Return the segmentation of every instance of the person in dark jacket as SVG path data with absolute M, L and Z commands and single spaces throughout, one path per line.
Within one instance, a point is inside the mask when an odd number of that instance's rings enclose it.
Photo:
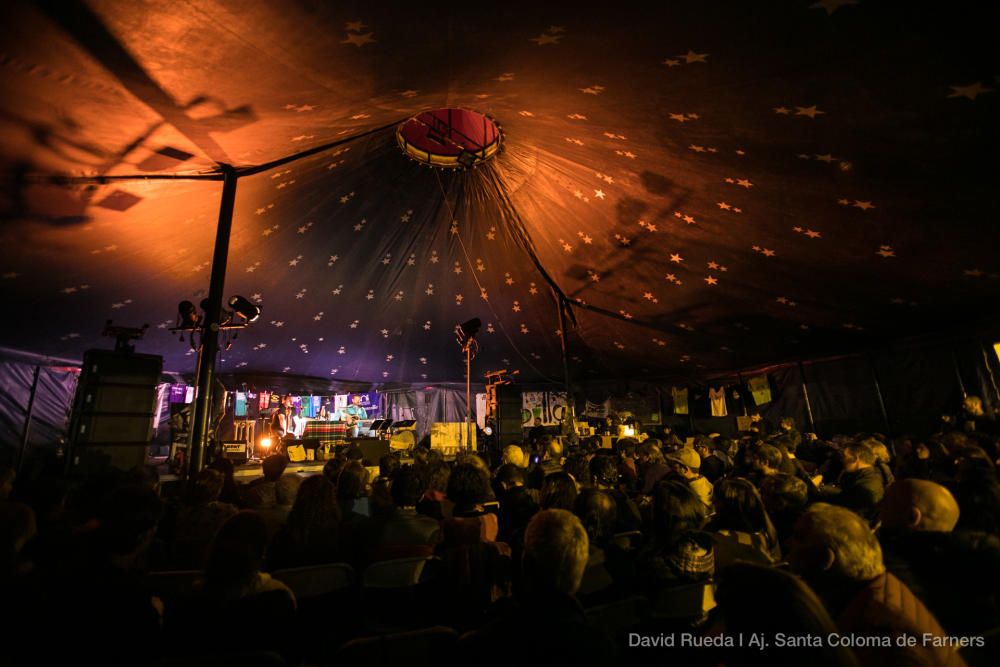
M 840 492 L 828 498 L 829 502 L 851 510 L 863 517 L 871 524 L 877 520 L 879 507 L 885 492 L 882 472 L 876 467 L 876 458 L 874 452 L 863 443 L 848 443 L 842 449 L 843 472 L 840 478 Z
M 1000 540 L 995 536 L 980 532 L 954 531 L 960 515 L 959 505 L 949 490 L 943 486 L 926 480 L 910 479 L 896 482 L 887 489 L 880 516 L 882 523 L 880 538 L 887 568 L 909 587 L 927 606 L 951 635 L 977 635 L 1000 625 Z

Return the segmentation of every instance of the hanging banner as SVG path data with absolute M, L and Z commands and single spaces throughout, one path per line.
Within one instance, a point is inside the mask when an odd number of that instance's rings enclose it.
M 709 396 L 711 415 L 713 417 L 723 417 L 727 416 L 726 395 L 725 387 L 717 389 L 713 388 L 709 388 Z
M 536 418 L 540 418 L 543 426 L 553 426 L 561 424 L 567 413 L 567 401 L 565 392 L 522 392 L 522 426 L 528 427 L 534 426 Z
M 597 403 L 587 400 L 582 417 L 600 418 L 602 419 L 607 417 L 610 411 L 610 398 L 603 402 Z
M 755 405 L 759 406 L 770 402 L 772 398 L 769 379 L 766 374 L 750 378 L 748 383 Z
M 672 387 L 671 390 L 674 407 L 674 415 L 686 415 L 689 413 L 688 398 L 688 388 L 682 388 Z

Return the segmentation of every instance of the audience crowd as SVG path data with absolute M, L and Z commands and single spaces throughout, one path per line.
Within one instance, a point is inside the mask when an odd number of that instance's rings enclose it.
M 520 444 L 507 443 L 493 458 L 462 453 L 452 461 L 425 447 L 381 459 L 376 475 L 357 449 L 347 449 L 311 476 L 286 472 L 287 458 L 272 455 L 263 462 L 262 477 L 241 485 L 230 462 L 219 458 L 189 481 L 161 489 L 155 468 L 93 476 L 68 484 L 57 475 L 15 476 L 13 467 L 0 467 L 0 587 L 5 635 L 0 664 L 46 664 L 65 658 L 95 664 L 349 664 L 378 639 L 384 665 L 387 636 L 405 643 L 406 664 L 655 664 L 994 665 L 1000 640 L 1000 485 L 996 471 L 1000 441 L 995 433 L 954 428 L 924 439 L 858 434 L 821 440 L 785 421 L 775 434 L 756 429 L 731 437 L 683 436 L 665 428 L 603 448 L 600 437 L 568 442 L 536 430 Z

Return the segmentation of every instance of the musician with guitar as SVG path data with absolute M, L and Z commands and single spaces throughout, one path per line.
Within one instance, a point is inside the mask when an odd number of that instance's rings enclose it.
M 341 417 L 345 424 L 352 429 L 352 437 L 358 437 L 359 433 L 359 421 L 368 419 L 367 411 L 361 405 L 361 394 L 352 394 L 351 399 L 351 404 L 341 410 Z

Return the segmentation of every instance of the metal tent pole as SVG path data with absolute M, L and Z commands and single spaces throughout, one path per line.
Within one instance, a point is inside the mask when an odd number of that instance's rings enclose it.
M 205 311 L 205 325 L 202 332 L 200 353 L 197 370 L 197 392 L 192 427 L 192 443 L 189 455 L 189 474 L 193 477 L 202 469 L 211 411 L 212 390 L 216 359 L 219 349 L 219 336 L 224 287 L 238 175 L 231 165 L 220 165 L 224 178 L 207 304 Z
M 571 380 L 568 362 L 568 339 L 565 312 L 565 308 L 568 307 L 564 299 L 556 294 L 557 303 L 559 311 L 560 333 L 560 337 L 565 387 L 567 398 L 567 413 L 564 417 L 563 428 L 563 435 L 567 436 L 575 431 L 575 400 L 572 393 Z
M 807 415 L 811 432 L 816 433 L 815 423 L 805 375 L 803 362 L 799 361 L 798 366 L 800 373 L 802 390 L 807 412 Z
M 40 373 L 40 366 L 35 365 L 32 382 L 21 441 L 16 466 L 17 472 L 20 473 L 23 463 L 30 434 L 30 430 Z
M 469 338 L 464 345 L 466 356 L 466 398 L 467 402 L 466 417 L 466 448 L 469 453 L 473 453 L 472 446 L 472 431 L 471 414 L 472 410 L 471 397 L 471 350 L 472 338 Z

